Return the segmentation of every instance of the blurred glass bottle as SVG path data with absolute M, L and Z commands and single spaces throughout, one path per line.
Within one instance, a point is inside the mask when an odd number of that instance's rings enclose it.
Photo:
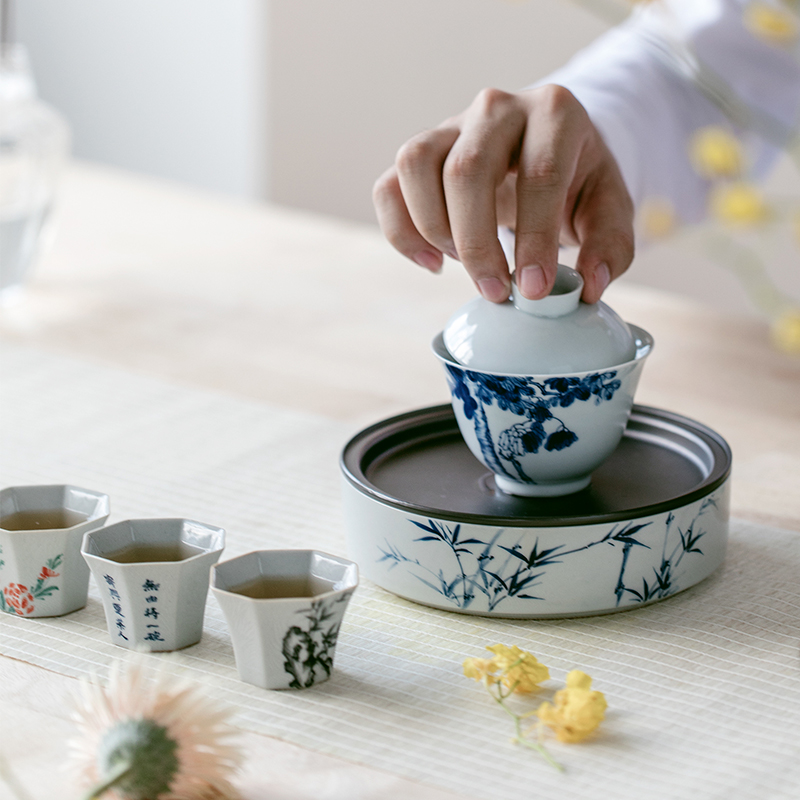
M 11 0 L 0 0 L 0 305 L 9 304 L 19 292 L 29 275 L 52 207 L 56 184 L 69 147 L 69 128 L 58 113 L 38 99 L 25 48 L 11 42 Z

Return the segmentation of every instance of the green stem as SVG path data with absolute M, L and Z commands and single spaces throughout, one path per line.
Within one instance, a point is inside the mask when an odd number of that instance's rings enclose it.
M 133 769 L 133 762 L 123 761 L 108 775 L 104 778 L 102 782 L 96 786 L 85 796 L 84 800 L 95 800 L 100 797 L 107 791 L 115 787 L 121 780 L 129 775 Z
M 493 698 L 498 704 L 514 721 L 516 734 L 515 741 L 519 744 L 535 750 L 544 757 L 547 762 L 556 769 L 561 772 L 565 771 L 564 767 L 553 758 L 542 744 L 530 740 L 525 737 L 521 727 L 522 717 L 518 715 L 508 708 L 504 701 L 514 690 L 504 695 L 498 683 L 498 689 L 497 694 L 490 693 Z
M 773 317 L 787 305 L 787 300 L 771 279 L 762 261 L 751 249 L 720 234 L 711 234 L 708 239 L 706 251 L 711 258 L 734 274 L 740 281 L 755 305 L 768 316 Z

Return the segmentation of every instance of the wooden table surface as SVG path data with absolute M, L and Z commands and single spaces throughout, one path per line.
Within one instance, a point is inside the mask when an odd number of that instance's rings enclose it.
M 110 169 L 78 163 L 65 175 L 54 242 L 39 264 L 24 301 L 1 312 L 0 341 L 12 342 L 274 405 L 308 410 L 358 427 L 397 412 L 448 400 L 447 387 L 428 344 L 455 309 L 475 293 L 461 266 L 449 262 L 441 276 L 430 275 L 397 255 L 374 228 L 264 205 L 249 204 Z M 732 515 L 800 531 L 800 359 L 773 351 L 763 322 L 709 309 L 689 299 L 635 285 L 633 277 L 613 284 L 604 297 L 624 318 L 649 330 L 657 342 L 640 382 L 636 401 L 686 414 L 718 430 L 729 442 L 734 452 Z M 263 736 L 245 734 L 249 763 L 241 784 L 246 798 L 406 798 L 444 800 L 451 794 Z M 41 765 L 63 761 L 63 739 L 72 731 L 62 701 L 76 681 L 12 659 L 0 658 L 0 705 L 4 729 L 18 731 L 0 746 L 36 797 L 64 796 L 62 775 Z

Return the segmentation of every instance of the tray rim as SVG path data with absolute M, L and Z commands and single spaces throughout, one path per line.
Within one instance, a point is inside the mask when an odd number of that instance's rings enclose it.
M 706 497 L 726 482 L 730 475 L 732 464 L 732 452 L 726 440 L 718 433 L 706 425 L 676 412 L 645 405 L 634 404 L 631 414 L 658 419 L 688 431 L 702 439 L 708 445 L 710 441 L 721 451 L 722 459 L 710 448 L 714 461 L 709 475 L 690 491 L 660 502 L 603 514 L 537 517 L 507 517 L 466 512 L 460 513 L 419 505 L 391 496 L 368 481 L 361 468 L 362 458 L 373 445 L 379 432 L 388 433 L 390 428 L 401 428 L 411 421 L 429 418 L 428 422 L 445 421 L 448 416 L 457 432 L 457 425 L 451 404 L 447 403 L 419 408 L 383 419 L 363 429 L 350 438 L 341 451 L 339 462 L 343 476 L 357 491 L 380 503 L 410 514 L 466 524 L 486 525 L 496 527 L 543 528 L 577 527 L 625 521 L 652 516 L 682 508 Z M 351 468 L 353 460 L 358 467 L 358 474 Z

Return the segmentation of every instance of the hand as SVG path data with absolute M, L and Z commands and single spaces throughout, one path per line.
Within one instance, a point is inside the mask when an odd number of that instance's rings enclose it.
M 509 268 L 497 238 L 497 224 L 511 227 L 516 233 L 515 257 L 519 290 L 531 300 L 548 295 L 555 281 L 559 244 L 580 245 L 576 268 L 584 277 L 583 301 L 590 303 L 598 301 L 609 282 L 625 272 L 634 257 L 633 205 L 615 160 L 577 99 L 564 87 L 549 85 L 512 94 L 493 89 L 483 89 L 466 111 L 409 140 L 399 151 L 394 165 L 375 182 L 373 198 L 381 228 L 394 248 L 430 271 L 440 271 L 444 254 L 460 260 L 484 297 L 497 303 L 507 299 L 511 290 Z

